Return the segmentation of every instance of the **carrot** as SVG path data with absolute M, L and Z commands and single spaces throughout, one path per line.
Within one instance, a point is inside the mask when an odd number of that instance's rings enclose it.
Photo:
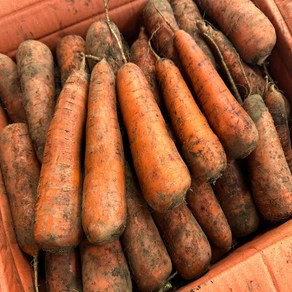
M 219 248 L 223 249 L 227 251 L 231 248 L 232 240 L 232 236 L 230 227 L 224 214 L 219 204 L 209 183 L 192 178 L 192 183 L 190 188 L 187 194 L 186 199 L 188 206 L 192 212 L 194 216 L 202 228 L 207 237 L 211 243 Z
M 161 101 L 160 91 L 156 79 L 155 70 L 155 66 L 156 60 L 154 56 L 149 48 L 149 44 L 148 43 L 149 39 L 145 31 L 144 27 L 141 27 L 139 35 L 136 41 L 132 45 L 130 51 L 130 61 L 138 65 L 143 72 L 149 84 L 155 99 L 160 108 L 162 106 Z
M 180 29 L 175 32 L 174 41 L 183 66 L 192 83 L 195 92 L 202 109 L 211 127 L 225 148 L 227 156 L 230 160 L 237 158 L 243 158 L 247 156 L 255 149 L 258 138 L 257 130 L 253 121 L 242 108 L 232 95 L 223 81 L 211 63 L 203 52 L 190 35 Z
M 277 222 L 281 220 L 289 218 L 292 214 L 292 176 L 283 151 L 272 117 L 265 105 L 261 96 L 257 95 L 253 95 L 245 100 L 244 105 L 245 109 L 255 122 L 259 133 L 259 139 L 257 148 L 251 154 L 248 158 L 248 162 L 249 174 L 251 182 L 252 191 L 257 207 L 264 218 L 269 221 Z
M 125 257 L 119 240 L 103 245 L 95 246 L 86 241 L 82 241 L 81 248 L 82 276 L 83 286 L 83 291 L 94 292 L 109 292 L 128 291 L 132 291 L 132 285 L 129 271 Z
M 174 61 L 176 65 L 180 66 L 180 64 L 177 53 L 174 46 L 173 39 L 173 32 L 169 27 L 164 19 L 165 17 L 169 23 L 178 30 L 178 26 L 174 17 L 172 9 L 170 5 L 167 0 L 148 0 L 143 10 L 143 20 L 145 28 L 152 37 L 152 41 L 155 49 L 161 57 L 165 57 Z M 162 13 L 163 17 L 159 14 L 157 10 L 158 10 Z
M 61 79 L 61 83 L 64 84 L 69 75 L 74 71 L 80 68 L 81 62 L 80 54 L 81 52 L 85 53 L 85 45 L 86 45 L 85 41 L 81 36 L 77 35 L 67 35 L 60 39 L 61 40 L 57 43 L 56 50 L 56 55 L 58 64 L 60 69 Z
M 129 165 L 126 162 L 126 193 L 128 214 L 126 227 L 124 232 L 121 237 L 121 241 L 134 279 L 140 291 L 157 291 L 164 286 L 172 270 L 172 266 L 171 261 L 160 235 L 143 198 L 137 181 Z
M 222 173 L 226 166 L 226 156 L 223 147 L 218 138 L 211 129 L 206 119 L 201 112 L 179 70 L 171 60 L 167 59 L 159 59 L 156 64 L 156 75 L 163 94 L 164 102 L 172 123 L 175 134 L 178 138 L 185 160 L 193 176 L 203 180 L 208 180 L 215 181 Z
M 78 249 L 73 249 L 65 254 L 60 255 L 47 252 L 45 254 L 45 262 L 46 284 L 46 292 L 63 291 L 82 291 L 81 266 Z
M 223 0 L 215 2 L 211 0 L 198 0 L 194 1 L 206 12 L 206 14 L 216 21 L 226 36 L 230 39 L 245 62 L 258 64 L 261 65 L 270 54 L 276 42 L 276 35 L 274 27 L 266 16 L 249 0 Z
M 291 146 L 290 133 L 286 108 L 286 105 L 284 97 L 275 87 L 274 84 L 271 84 L 268 89 L 266 94 L 264 97 L 264 101 L 272 117 L 285 155 L 290 170 L 292 173 L 292 153 Z
M 0 105 L 0 134 L 2 130 L 8 123 L 8 119 L 6 113 L 3 108 L 1 104 Z
M 47 130 L 53 114 L 54 108 L 54 66 L 52 53 L 46 45 L 38 41 L 32 40 L 28 40 L 21 43 L 18 48 L 16 56 L 18 71 L 20 78 L 23 95 L 23 102 L 27 118 L 27 121 L 30 135 L 36 151 L 37 156 L 40 162 L 42 162 Z
M 201 21 L 196 23 L 199 30 L 205 40 L 210 46 L 215 56 L 217 54 L 215 46 L 216 46 L 222 55 L 223 59 L 222 61 L 225 63 L 233 79 L 237 89 L 240 94 L 241 98 L 244 99 L 250 94 L 258 94 L 263 95 L 265 91 L 266 83 L 264 79 L 259 71 L 257 67 L 249 65 L 242 61 L 235 48 L 233 45 L 223 33 L 213 28 L 209 25 Z
M 224 212 L 232 231 L 233 236 L 236 238 L 240 237 L 244 237 L 254 232 L 258 229 L 259 223 L 259 217 L 253 199 L 242 172 L 239 165 L 237 161 L 230 161 L 222 177 L 217 180 L 214 186 L 214 191 Z
M 38 198 L 36 206 L 36 214 L 34 234 L 36 242 L 45 250 L 55 252 L 61 252 L 78 245 L 82 235 L 81 216 L 81 198 L 82 176 L 80 164 L 81 162 L 81 142 L 85 120 L 88 85 L 88 79 L 85 69 L 85 60 L 81 66 L 80 70 L 77 70 L 69 76 L 60 94 L 54 116 L 49 126 L 46 142 L 38 189 Z
M 115 76 L 110 66 L 104 58 L 102 61 L 96 64 L 92 71 L 89 90 L 88 103 L 88 111 L 86 125 L 85 175 L 83 193 L 82 223 L 84 231 L 89 241 L 94 244 L 104 244 L 119 238 L 124 229 L 126 221 L 125 175 L 124 170 L 124 154 L 121 134 L 118 121 L 116 102 L 115 83 Z
M 208 241 L 204 233 L 191 212 L 183 202 L 182 204 L 164 213 L 153 212 L 153 216 L 167 248 L 175 268 L 182 278 L 189 280 L 199 276 L 205 272 L 208 268 L 211 257 L 211 249 Z
M 25 122 L 26 118 L 25 111 L 22 103 L 23 101 L 23 95 L 21 91 L 20 82 L 17 70 L 17 66 L 11 58 L 5 55 L 0 53 L 0 94 L 1 100 L 12 122 Z
M 173 12 L 179 28 L 185 31 L 191 35 L 200 47 L 209 58 L 213 65 L 216 66 L 216 63 L 213 55 L 210 49 L 206 43 L 202 38 L 196 25 L 195 25 L 197 20 L 204 20 L 195 2 L 191 0 L 168 0 L 173 10 Z

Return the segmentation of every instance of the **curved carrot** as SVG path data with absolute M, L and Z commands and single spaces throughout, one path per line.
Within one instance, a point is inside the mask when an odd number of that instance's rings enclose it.
M 126 222 L 125 174 L 124 171 L 124 154 L 121 134 L 118 121 L 116 102 L 115 83 L 115 76 L 110 66 L 104 58 L 102 61 L 96 64 L 92 71 L 91 76 L 88 99 L 88 109 L 86 127 L 85 173 L 83 192 L 82 221 L 84 231 L 89 241 L 94 244 L 104 244 L 118 238 L 124 230 Z

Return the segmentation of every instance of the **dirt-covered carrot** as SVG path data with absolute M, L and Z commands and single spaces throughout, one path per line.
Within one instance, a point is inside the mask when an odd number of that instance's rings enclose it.
M 181 30 L 175 31 L 174 41 L 183 66 L 192 83 L 195 92 L 202 109 L 211 127 L 224 146 L 228 159 L 243 158 L 249 155 L 255 148 L 257 144 L 258 136 L 257 130 L 253 121 L 235 99 L 213 66 L 204 53 L 189 34 Z
M 29 131 L 30 135 L 36 151 L 37 156 L 40 162 L 42 161 L 47 132 L 54 110 L 54 95 L 55 91 L 54 80 L 54 65 L 52 53 L 48 47 L 39 41 L 33 40 L 26 40 L 19 45 L 16 56 L 19 77 L 21 82 L 21 86 L 23 94 L 23 102 L 26 114 Z
M 271 52 L 276 42 L 276 35 L 274 27 L 266 16 L 249 0 L 220 0 L 216 1 L 208 0 L 196 0 L 195 2 L 217 23 L 227 37 L 229 38 L 236 48 L 243 60 L 249 63 L 262 64 Z
M 203 180 L 214 181 L 222 174 L 226 166 L 226 155 L 222 145 L 219 140 L 210 127 L 206 119 L 197 105 L 187 85 L 178 68 L 170 59 L 159 59 L 156 64 L 156 75 L 161 89 L 163 93 L 163 97 L 166 108 L 171 120 L 174 131 L 181 147 L 184 158 L 193 176 Z
M 78 35 L 67 35 L 60 39 L 60 40 L 57 44 L 56 49 L 56 53 L 57 61 L 60 71 L 61 79 L 61 83 L 64 84 L 70 74 L 77 69 L 79 69 L 81 62 L 80 53 L 85 53 L 85 48 L 86 44 L 84 39 Z
M 122 139 L 119 125 L 117 113 L 115 85 L 115 76 L 110 66 L 104 58 L 102 61 L 96 64 L 92 71 L 91 75 L 87 107 L 88 107 L 86 126 L 85 174 L 83 190 L 82 221 L 84 231 L 89 241 L 94 244 L 105 244 L 118 238 L 124 230 L 126 221 L 126 210 L 124 160 L 124 155 Z
M 186 199 L 189 208 L 192 212 L 194 216 L 202 228 L 207 237 L 212 244 L 227 251 L 231 248 L 232 240 L 232 236 L 230 227 L 224 214 L 222 209 L 219 204 L 216 197 L 210 184 L 205 181 L 199 181 L 193 176 L 191 186 L 187 194 Z
M 123 248 L 126 255 L 133 278 L 137 285 L 140 291 L 157 291 L 163 287 L 172 270 L 172 266 L 171 261 L 164 244 L 149 211 L 146 203 L 142 196 L 138 183 L 128 163 L 126 163 L 126 193 L 128 214 L 126 227 L 124 232 L 121 237 Z
M 182 204 L 164 213 L 153 212 L 153 216 L 167 248 L 170 256 L 177 271 L 181 277 L 188 280 L 198 277 L 208 269 L 209 264 L 211 257 L 211 250 L 210 245 L 204 233 L 191 212 L 183 202 Z
M 17 66 L 11 58 L 5 55 L 0 53 L 0 97 L 3 104 L 12 122 L 25 122 L 26 118 L 25 111 L 23 105 L 23 95 L 21 89 L 20 82 L 17 69 Z
M 81 253 L 82 273 L 83 291 L 94 292 L 105 292 L 132 291 L 132 286 L 130 274 L 126 260 L 119 240 L 114 241 L 105 245 L 95 246 L 84 240 L 81 244 Z
M 292 173 L 292 153 L 290 136 L 290 132 L 288 122 L 285 99 L 281 92 L 277 90 L 273 84 L 271 84 L 268 89 L 264 97 L 264 101 L 273 119 L 283 150 L 289 167 Z
M 218 48 L 224 60 L 219 60 L 219 63 L 223 61 L 228 69 L 236 87 L 243 100 L 250 94 L 258 94 L 263 95 L 265 91 L 266 82 L 259 71 L 255 66 L 248 65 L 241 59 L 234 46 L 224 34 L 218 30 L 215 29 L 210 25 L 202 21 L 197 22 L 197 26 L 202 36 L 210 46 L 213 51 L 214 55 L 218 55 L 217 50 Z
M 197 20 L 204 20 L 196 4 L 193 0 L 168 0 L 173 10 L 174 15 L 178 25 L 180 29 L 182 29 L 188 33 L 194 38 L 196 42 L 204 52 L 210 59 L 214 66 L 216 65 L 214 57 L 210 49 L 206 43 L 202 38 L 200 34 L 196 25 L 195 26 Z
M 81 266 L 79 251 L 78 249 L 73 249 L 67 253 L 63 254 L 55 254 L 46 252 L 45 257 L 45 263 L 46 285 L 46 292 L 65 291 L 73 291 L 77 292 L 82 291 Z
M 36 243 L 33 236 L 34 224 L 34 213 L 40 169 L 38 161 L 36 157 L 32 143 L 29 136 L 27 125 L 23 123 L 15 123 L 10 125 L 9 125 L 2 130 L 0 137 L 0 163 L 4 181 L 9 199 L 17 240 L 20 247 L 24 252 L 32 256 L 36 256 L 39 252 L 39 248 Z
M 292 176 L 283 151 L 272 117 L 264 103 L 262 97 L 258 95 L 253 95 L 244 100 L 244 108 L 252 118 L 256 124 L 259 134 L 259 138 L 258 145 L 248 158 L 248 166 L 251 183 L 252 191 L 256 204 L 260 212 L 265 219 L 270 221 L 277 222 L 289 218 L 292 214 Z
M 88 85 L 88 77 L 85 71 L 85 59 L 80 68 L 70 75 L 64 85 L 59 97 L 54 116 L 49 126 L 46 142 L 38 189 L 38 200 L 36 206 L 36 216 L 34 233 L 36 242 L 45 250 L 56 252 L 64 251 L 78 245 L 82 235 L 81 212 L 81 194 L 82 184 L 81 161 L 81 151 L 83 131 L 85 125 L 85 121 Z
M 149 39 L 145 31 L 144 27 L 141 27 L 139 35 L 136 41 L 132 45 L 130 51 L 130 60 L 141 68 L 152 90 L 155 99 L 160 108 L 161 106 L 161 99 L 159 87 L 156 80 L 155 69 L 155 65 L 156 59 L 149 47 Z
M 217 180 L 214 186 L 214 191 L 224 212 L 232 231 L 233 236 L 236 238 L 240 237 L 244 237 L 248 235 L 257 230 L 259 223 L 259 217 L 251 194 L 241 170 L 239 165 L 237 161 L 230 161 L 222 177 Z

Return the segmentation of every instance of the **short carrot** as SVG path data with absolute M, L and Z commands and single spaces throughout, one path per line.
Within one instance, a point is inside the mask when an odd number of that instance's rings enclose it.
M 38 198 L 36 206 L 36 215 L 34 234 L 36 242 L 45 250 L 55 252 L 60 252 L 71 248 L 78 245 L 82 235 L 81 212 L 81 192 L 82 184 L 81 161 L 81 150 L 83 131 L 85 124 L 86 107 L 88 87 L 88 77 L 85 71 L 85 59 L 80 69 L 71 74 L 64 85 L 59 97 L 54 116 L 49 126 L 46 142 L 38 189 Z
M 125 227 L 127 209 L 126 205 L 125 190 L 124 155 L 122 139 L 118 119 L 117 113 L 115 85 L 115 76 L 110 66 L 107 61 L 104 59 L 98 63 L 94 67 L 91 74 L 87 106 L 88 110 L 86 125 L 85 175 L 83 190 L 82 222 L 84 231 L 89 241 L 94 244 L 104 244 L 119 238 Z
M 19 78 L 20 76 L 21 85 L 23 93 L 23 100 L 24 108 L 26 113 L 29 132 L 35 148 L 37 156 L 40 162 L 42 162 L 44 148 L 47 132 L 54 110 L 54 93 L 55 89 L 54 82 L 54 66 L 52 53 L 47 46 L 39 41 L 33 40 L 26 40 L 19 45 L 16 56 Z
M 259 134 L 259 138 L 258 145 L 248 158 L 248 166 L 251 183 L 252 191 L 257 207 L 264 218 L 269 221 L 276 222 L 289 218 L 292 214 L 292 176 L 283 151 L 272 117 L 264 103 L 262 97 L 258 95 L 253 95 L 244 100 L 244 108 L 252 118 L 256 124 Z

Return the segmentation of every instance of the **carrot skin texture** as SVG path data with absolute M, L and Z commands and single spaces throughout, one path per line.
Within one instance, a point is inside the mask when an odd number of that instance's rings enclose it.
M 45 258 L 46 286 L 46 292 L 63 291 L 82 291 L 81 266 L 79 251 L 78 249 L 73 249 L 67 253 L 63 254 L 55 254 L 47 252 L 46 251 Z
M 221 207 L 218 202 L 210 184 L 205 181 L 199 181 L 193 178 L 191 186 L 187 194 L 186 199 L 189 208 L 200 225 L 210 242 L 211 243 L 219 248 L 223 249 L 227 251 L 231 248 L 232 242 L 232 235 L 230 227 L 225 216 Z
M 164 120 L 145 77 L 139 67 L 132 63 L 127 63 L 118 71 L 117 80 L 118 97 L 122 114 L 129 140 L 134 165 L 142 191 L 144 197 L 149 205 L 155 210 L 162 212 L 172 208 L 183 201 L 187 190 L 189 188 L 191 181 L 189 172 L 184 162 L 178 152 L 174 143 L 168 134 Z
M 105 292 L 132 291 L 132 284 L 130 274 L 124 254 L 119 240 L 117 240 L 110 243 L 103 245 L 96 246 L 82 240 L 81 247 L 82 277 L 84 291 L 93 292 Z
M 243 105 L 245 109 L 255 122 L 259 133 L 259 140 L 257 148 L 251 154 L 248 158 L 248 166 L 251 183 L 252 191 L 257 207 L 264 218 L 269 221 L 276 222 L 289 218 L 292 214 L 292 176 L 286 160 L 272 117 L 265 105 L 261 96 L 257 95 L 253 95 L 246 99 Z
M 26 114 L 30 135 L 34 145 L 38 159 L 41 163 L 42 161 L 47 132 L 54 110 L 55 103 L 54 100 L 55 87 L 54 82 L 54 65 L 52 53 L 47 46 L 39 41 L 33 40 L 28 40 L 21 43 L 18 48 L 16 56 L 17 64 L 23 95 L 23 103 Z
M 179 54 L 183 66 L 191 80 L 193 87 L 203 111 L 211 127 L 223 145 L 229 159 L 243 158 L 249 155 L 255 149 L 258 139 L 258 135 L 256 127 L 253 121 L 235 99 L 211 63 L 189 34 L 181 30 L 175 31 L 175 44 Z
M 166 282 L 172 270 L 172 263 L 162 239 L 149 211 L 146 203 L 142 196 L 138 183 L 129 165 L 126 162 L 126 193 L 128 213 L 126 228 L 121 237 L 123 248 L 127 258 L 132 275 L 140 291 L 158 291 Z
M 83 192 L 82 222 L 84 231 L 89 241 L 93 244 L 104 244 L 119 238 L 125 227 L 127 210 L 125 192 L 124 154 L 121 134 L 118 121 L 116 102 L 115 81 L 115 76 L 110 66 L 104 58 L 102 61 L 96 64 L 91 74 L 88 101 L 88 110 L 86 126 L 85 174 Z
M 198 277 L 208 269 L 211 257 L 211 248 L 206 236 L 189 209 L 183 202 L 182 204 L 164 213 L 153 212 L 153 217 L 156 223 L 164 241 L 175 268 L 182 278 L 189 280 Z
M 232 233 L 235 238 L 244 237 L 250 234 L 258 229 L 259 225 L 259 216 L 253 200 L 251 192 L 248 188 L 239 165 L 237 161 L 230 161 L 228 164 L 226 169 L 221 178 L 218 179 L 213 187 L 215 193 L 224 212 L 232 231 Z
M 85 124 L 86 107 L 88 86 L 88 76 L 83 68 L 71 74 L 67 80 L 60 94 L 53 119 L 50 124 L 47 137 L 43 162 L 41 170 L 38 191 L 38 198 L 36 206 L 36 217 L 34 233 L 37 243 L 45 250 L 56 252 L 67 250 L 78 245 L 82 237 L 81 210 L 81 198 L 82 178 L 80 162 L 81 148 L 81 141 Z
M 77 35 L 66 35 L 57 43 L 56 50 L 56 56 L 58 65 L 60 69 L 61 81 L 62 85 L 64 84 L 70 74 L 74 71 L 80 68 L 82 58 L 80 57 L 80 53 L 85 53 L 86 45 L 85 40 L 81 36 Z
M 203 115 L 196 103 L 192 95 L 179 70 L 171 60 L 167 59 L 159 59 L 156 64 L 156 74 L 163 94 L 164 102 L 171 120 L 175 133 L 180 142 L 183 155 L 192 175 L 203 180 L 213 181 L 220 177 L 226 166 L 226 156 L 223 147 L 218 138 L 211 129 L 206 119 Z
M 12 59 L 7 56 L 3 54 L 0 54 L 0 94 L 1 100 L 4 105 L 7 112 L 12 122 L 26 122 L 26 116 L 25 111 L 23 105 L 23 94 L 22 94 L 20 82 L 17 69 L 17 66 Z
M 276 35 L 274 27 L 266 16 L 249 0 L 221 0 L 216 2 L 209 0 L 196 0 L 196 2 L 210 17 L 216 21 L 221 29 L 234 45 L 244 61 L 261 65 L 270 54 L 276 42 Z

